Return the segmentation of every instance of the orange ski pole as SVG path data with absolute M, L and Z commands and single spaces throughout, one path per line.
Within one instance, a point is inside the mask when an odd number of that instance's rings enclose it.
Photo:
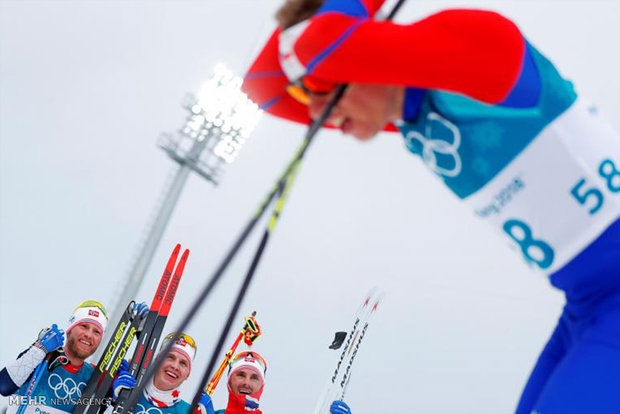
M 226 353 L 224 359 L 208 384 L 204 391 L 210 396 L 212 395 L 222 376 L 228 364 L 232 358 L 242 338 L 247 345 L 251 346 L 261 333 L 260 327 L 254 317 L 257 314 L 255 310 L 251 315 L 246 317 L 244 326 L 231 347 Z

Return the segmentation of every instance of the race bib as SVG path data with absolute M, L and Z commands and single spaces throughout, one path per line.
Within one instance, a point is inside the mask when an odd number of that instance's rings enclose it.
M 38 401 L 34 400 L 25 408 L 24 414 L 67 414 L 67 412 L 58 409 L 53 407 L 48 406 L 44 404 L 40 404 Z M 19 402 L 15 402 L 9 401 L 9 404 L 6 410 L 6 414 L 15 414 L 20 407 Z
M 507 166 L 487 184 L 464 201 L 473 208 L 476 215 L 492 224 L 530 265 L 549 274 L 559 270 L 591 243 L 613 222 L 620 217 L 620 135 L 597 112 L 595 108 L 578 99 L 572 106 L 550 124 Z

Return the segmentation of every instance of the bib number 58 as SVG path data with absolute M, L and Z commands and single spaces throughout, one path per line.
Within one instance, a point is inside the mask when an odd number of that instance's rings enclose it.
M 591 207 L 588 211 L 590 215 L 597 213 L 604 204 L 604 196 L 602 191 L 595 186 L 585 187 L 586 183 L 586 179 L 582 178 L 571 188 L 570 193 L 580 204 L 585 206 L 590 205 Z M 613 160 L 607 158 L 602 161 L 599 166 L 598 171 L 599 176 L 603 179 L 608 190 L 612 193 L 616 193 L 620 192 L 620 172 Z

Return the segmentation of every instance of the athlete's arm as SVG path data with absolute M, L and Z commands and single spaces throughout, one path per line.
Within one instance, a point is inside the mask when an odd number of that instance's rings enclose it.
M 16 360 L 6 366 L 0 373 L 0 394 L 6 396 L 14 393 L 24 384 L 48 353 L 62 346 L 64 339 L 64 333 L 55 323 L 51 327 L 41 331 L 35 343 L 19 355 Z
M 528 52 L 526 43 L 517 27 L 509 20 L 496 13 L 478 10 L 450 10 L 441 12 L 409 25 L 401 25 L 390 22 L 381 22 L 336 11 L 322 10 L 311 21 L 295 42 L 293 49 L 295 56 L 306 69 L 307 76 L 328 83 L 367 83 L 397 85 L 425 89 L 436 89 L 460 93 L 487 103 L 526 107 L 536 104 L 539 79 Z M 275 115 L 300 122 L 308 122 L 307 109 L 284 92 L 289 79 L 284 75 L 278 56 L 280 30 L 276 30 L 250 69 L 244 82 L 244 89 L 254 101 Z M 526 74 L 528 81 L 525 85 L 522 79 Z
M 479 10 L 449 10 L 438 13 L 412 24 L 402 25 L 390 22 L 350 17 L 334 12 L 327 12 L 316 16 L 295 44 L 295 52 L 308 69 L 308 74 L 321 80 L 334 83 L 366 83 L 399 85 L 427 89 L 435 89 L 458 92 L 487 103 L 496 104 L 506 98 L 519 77 L 525 49 L 525 42 L 518 28 L 510 21 L 497 13 Z M 335 29 L 339 29 L 338 38 L 334 41 L 335 33 L 328 42 L 314 41 Z
M 3 396 L 8 396 L 13 394 L 20 388 L 13 381 L 8 373 L 7 369 L 3 368 L 0 372 L 0 394 Z
M 0 371 L 0 394 L 6 396 L 14 394 L 28 379 L 32 374 L 38 365 L 42 362 L 45 357 L 45 351 L 38 347 L 33 345 L 28 349 L 20 354 L 17 359 L 9 364 Z

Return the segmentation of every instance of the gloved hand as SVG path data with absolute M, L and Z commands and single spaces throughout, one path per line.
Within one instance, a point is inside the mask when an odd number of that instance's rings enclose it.
M 200 400 L 198 404 L 198 410 L 199 410 L 201 414 L 214 414 L 215 412 L 211 398 L 207 393 L 203 391 Z
M 330 413 L 333 414 L 351 414 L 351 410 L 349 406 L 343 401 L 335 400 L 330 407 Z
M 133 389 L 136 385 L 136 381 L 134 377 L 128 372 L 129 367 L 129 363 L 125 360 L 123 360 L 119 368 L 117 376 L 113 382 L 113 398 L 116 400 L 120 394 L 123 389 Z
M 58 327 L 55 323 L 51 327 L 43 330 L 39 332 L 38 338 L 34 345 L 35 346 L 43 350 L 47 354 L 63 346 L 64 340 L 64 331 Z
M 140 303 L 134 303 L 133 308 L 133 310 L 137 316 L 142 317 L 143 317 L 148 313 L 149 309 L 148 305 L 144 302 Z

